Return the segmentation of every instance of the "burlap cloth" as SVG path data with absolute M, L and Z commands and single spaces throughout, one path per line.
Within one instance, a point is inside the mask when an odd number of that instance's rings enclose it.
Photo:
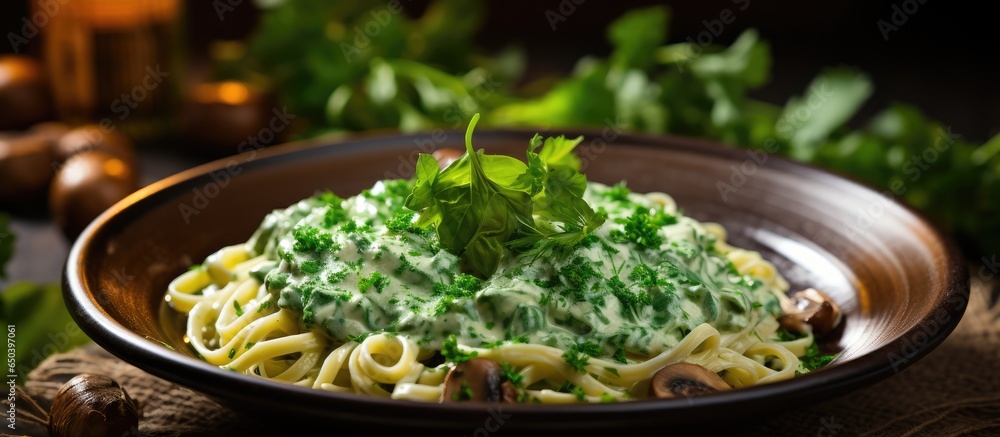
M 756 423 L 747 423 L 733 430 L 738 435 L 814 435 L 818 436 L 889 435 L 898 436 L 1000 435 L 1000 308 L 991 292 L 995 285 L 986 286 L 974 278 L 972 295 L 967 312 L 957 328 L 946 341 L 931 353 L 902 372 L 874 385 L 826 402 L 800 409 L 787 405 L 775 405 L 775 414 Z M 53 396 L 63 383 L 79 373 L 90 372 L 112 376 L 142 405 L 143 413 L 139 430 L 142 435 L 155 436 L 180 435 L 228 435 L 259 434 L 261 429 L 257 418 L 242 416 L 190 390 L 152 376 L 115 358 L 95 345 L 51 357 L 30 374 L 25 389 L 46 410 Z M 43 436 L 48 434 L 43 426 L 19 420 L 15 434 Z M 18 409 L 24 408 L 26 402 L 18 402 Z M 457 435 L 472 435 L 471 430 Z

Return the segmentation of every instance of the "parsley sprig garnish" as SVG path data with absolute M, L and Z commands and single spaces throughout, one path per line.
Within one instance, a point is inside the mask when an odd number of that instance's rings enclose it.
M 578 242 L 604 222 L 604 216 L 594 211 L 582 198 L 587 181 L 579 170 L 582 163 L 571 151 L 583 140 L 562 137 L 543 139 L 537 135 L 531 140 L 527 152 L 527 165 L 513 157 L 476 152 L 472 145 L 472 134 L 479 117 L 478 113 L 472 118 L 466 134 L 466 153 L 442 171 L 433 156 L 422 153 L 418 159 L 414 186 L 405 203 L 406 208 L 420 213 L 415 226 L 426 228 L 433 225 L 443 248 L 461 257 L 463 268 L 478 277 L 489 277 L 496 271 L 505 248 L 520 250 L 543 250 L 560 244 L 571 245 Z
M 589 365 L 589 357 L 599 357 L 603 352 L 602 348 L 597 344 L 590 342 L 584 342 L 573 345 L 565 351 L 562 357 L 571 368 L 580 373 L 586 373 L 585 367 Z

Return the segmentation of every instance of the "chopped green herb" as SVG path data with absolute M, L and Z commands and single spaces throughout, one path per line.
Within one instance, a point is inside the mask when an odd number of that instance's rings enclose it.
M 467 400 L 472 399 L 474 394 L 472 390 L 467 381 L 463 380 L 460 385 L 460 389 L 452 395 L 452 399 L 456 401 Z
M 625 351 L 623 348 L 617 348 L 615 352 L 612 357 L 615 361 L 623 364 L 627 364 L 627 361 Z
M 358 285 L 358 290 L 363 293 L 373 286 L 376 288 L 377 293 L 382 293 L 383 290 L 388 287 L 391 281 L 389 277 L 384 275 L 378 271 L 374 271 L 369 276 L 360 278 Z
M 315 253 L 321 253 L 328 250 L 333 246 L 333 242 L 331 234 L 327 232 L 323 232 L 316 228 L 311 226 L 302 226 L 293 229 L 293 237 L 295 241 L 293 248 L 296 252 Z
M 232 348 L 229 352 L 228 357 L 229 359 L 233 359 L 234 358 L 236 353 L 236 349 L 234 348 Z
M 456 337 L 453 333 L 444 341 L 441 352 L 446 361 L 456 363 L 464 362 L 470 360 L 478 355 L 478 352 L 474 351 L 470 352 L 465 352 L 459 349 Z
M 233 305 L 235 309 L 237 316 L 238 317 L 243 316 L 244 312 L 240 304 L 237 300 L 233 299 Z
M 445 313 L 456 300 L 472 298 L 482 288 L 482 280 L 467 274 L 456 274 L 453 279 L 453 284 L 449 285 L 439 282 L 434 284 L 432 290 L 435 296 L 440 296 L 440 299 L 434 310 L 434 315 L 441 315 Z
M 261 303 L 258 307 L 257 312 L 259 313 L 263 311 L 271 306 L 271 301 L 269 300 Z
M 778 342 L 786 342 L 795 340 L 802 337 L 784 329 L 781 329 L 776 332 Z
M 823 355 L 814 341 L 806 350 L 805 355 L 800 357 L 801 367 L 807 371 L 805 372 L 810 372 L 828 365 L 835 357 L 835 355 Z M 798 370 L 796 373 L 799 374 Z
M 628 195 L 632 192 L 627 186 L 627 182 L 623 180 L 614 185 L 607 191 L 602 194 L 602 196 L 610 200 L 617 201 L 628 201 Z
M 647 306 L 652 304 L 651 297 L 643 290 L 638 290 L 634 292 L 629 291 L 627 285 L 616 276 L 606 279 L 606 284 L 611 292 L 619 301 L 626 312 L 637 312 L 643 306 Z
M 365 339 L 371 335 L 371 333 L 361 333 L 363 334 L 355 335 L 347 335 L 347 339 L 350 341 L 354 342 L 359 343 L 363 342 Z
M 509 381 L 516 387 L 520 387 L 523 383 L 524 375 L 518 372 L 517 369 L 510 365 L 509 363 L 501 361 L 499 364 L 501 365 L 503 378 Z
M 642 288 L 648 289 L 667 284 L 665 280 L 660 279 L 656 271 L 644 264 L 637 264 L 632 270 L 628 277 L 628 279 L 636 282 Z
M 662 243 L 662 237 L 659 233 L 660 226 L 653 222 L 647 210 L 640 208 L 626 219 L 623 227 L 623 231 L 614 230 L 613 234 L 619 238 L 624 240 L 633 242 L 641 248 L 650 249 L 657 249 Z
M 305 261 L 301 263 L 299 267 L 302 272 L 308 274 L 314 274 L 319 272 L 321 263 L 319 260 L 315 260 L 311 261 Z
M 565 351 L 562 357 L 570 367 L 580 373 L 586 373 L 585 368 L 589 363 L 589 358 L 592 356 L 597 357 L 603 352 L 598 344 L 588 342 L 575 344 Z
M 414 218 L 417 214 L 413 211 L 404 209 L 396 211 L 390 219 L 386 221 L 385 225 L 388 230 L 397 233 L 403 233 L 405 232 L 419 235 L 423 235 L 427 233 L 427 229 L 415 225 Z

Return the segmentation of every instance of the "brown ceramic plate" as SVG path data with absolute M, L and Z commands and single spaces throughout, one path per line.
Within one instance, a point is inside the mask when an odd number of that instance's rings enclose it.
M 942 342 L 961 319 L 969 293 L 968 276 L 956 248 L 917 213 L 862 185 L 814 168 L 773 157 L 678 137 L 613 135 L 592 130 L 580 150 L 589 179 L 610 184 L 626 178 L 632 191 L 661 191 L 670 193 L 690 217 L 724 224 L 733 244 L 757 250 L 776 264 L 795 290 L 812 286 L 826 291 L 847 314 L 839 358 L 825 369 L 791 380 L 698 398 L 590 405 L 515 405 L 503 407 L 504 427 L 602 427 L 630 425 L 679 424 L 709 420 L 716 423 L 826 400 L 899 372 Z M 475 429 L 489 422 L 491 406 L 471 404 L 423 404 L 326 392 L 268 381 L 225 371 L 192 357 L 183 346 L 171 351 L 164 344 L 179 345 L 179 332 L 164 328 L 172 323 L 169 311 L 163 312 L 163 297 L 169 281 L 222 246 L 246 241 L 268 211 L 286 206 L 326 188 L 344 196 L 355 194 L 382 178 L 411 176 L 417 150 L 433 147 L 463 147 L 461 132 L 435 134 L 366 136 L 338 143 L 298 143 L 217 161 L 162 180 L 125 199 L 93 222 L 74 244 L 66 266 L 64 292 L 73 317 L 90 337 L 115 355 L 155 375 L 192 388 L 239 409 L 316 424 L 345 420 L 405 426 L 448 426 Z M 477 147 L 521 157 L 533 131 L 479 131 L 475 138 Z

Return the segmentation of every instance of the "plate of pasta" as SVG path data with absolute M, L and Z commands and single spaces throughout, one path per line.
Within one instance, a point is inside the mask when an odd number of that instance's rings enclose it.
M 141 190 L 99 217 L 76 241 L 67 264 L 65 292 L 74 317 L 96 342 L 128 362 L 245 411 L 280 411 L 310 421 L 335 419 L 403 426 L 476 427 L 503 409 L 509 427 L 683 424 L 714 417 L 721 407 L 734 412 L 729 419 L 766 411 L 772 401 L 820 401 L 903 369 L 942 341 L 960 320 L 968 295 L 968 280 L 954 246 L 917 214 L 860 184 L 758 151 L 749 153 L 683 138 L 631 136 L 615 131 L 545 133 L 475 130 L 476 116 L 465 131 L 360 137 L 331 143 L 295 143 L 264 151 L 255 150 L 178 174 Z

